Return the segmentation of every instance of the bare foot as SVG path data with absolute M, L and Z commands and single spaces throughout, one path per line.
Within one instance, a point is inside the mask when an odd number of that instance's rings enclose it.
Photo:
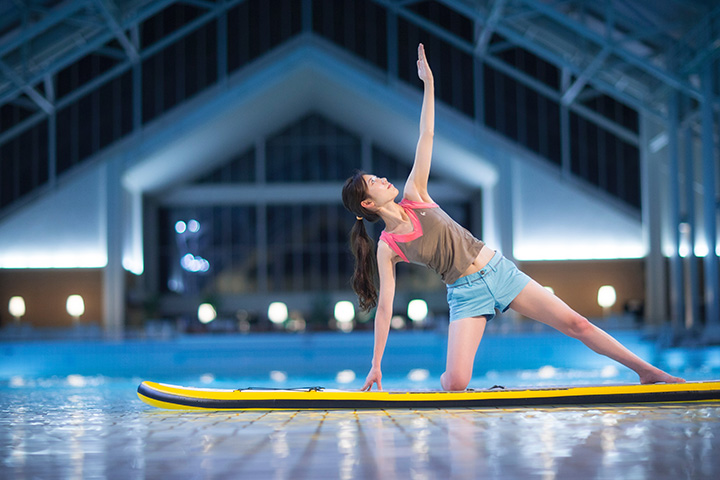
M 685 383 L 685 380 L 683 378 L 672 376 L 667 373 L 657 369 L 656 371 L 650 372 L 644 375 L 640 375 L 640 380 L 641 384 L 666 383 Z

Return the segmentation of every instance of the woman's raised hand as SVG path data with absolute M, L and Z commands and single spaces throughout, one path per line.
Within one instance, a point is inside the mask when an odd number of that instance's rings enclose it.
M 425 52 L 424 46 L 421 42 L 418 47 L 418 58 L 417 62 L 418 76 L 423 82 L 433 81 L 433 75 L 426 57 Z

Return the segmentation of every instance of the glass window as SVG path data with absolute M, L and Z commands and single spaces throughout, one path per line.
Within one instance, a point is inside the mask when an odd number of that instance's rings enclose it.
M 338 126 L 331 123 L 318 114 L 311 114 L 273 136 L 267 142 L 266 153 L 267 157 L 266 168 L 268 182 L 310 182 L 343 181 L 357 168 L 361 165 L 361 144 L 360 139 Z
M 219 167 L 207 174 L 199 178 L 194 182 L 197 184 L 216 184 L 239 183 L 249 183 L 254 182 L 256 178 L 255 157 L 255 148 L 251 149 L 239 155 L 234 156 L 229 162 Z
M 161 291 L 188 294 L 207 292 L 222 294 L 250 293 L 257 290 L 257 267 L 256 210 L 254 206 L 217 206 L 213 207 L 178 207 L 160 209 L 159 220 Z

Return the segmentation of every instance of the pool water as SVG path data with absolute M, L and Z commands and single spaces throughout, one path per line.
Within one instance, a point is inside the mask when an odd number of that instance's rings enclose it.
M 242 377 L 204 363 L 191 373 L 179 374 L 170 363 L 141 371 L 139 376 L 123 374 L 111 351 L 118 346 L 71 346 L 78 354 L 73 358 L 55 357 L 57 375 L 45 364 L 28 356 L 44 349 L 53 358 L 48 345 L 1 345 L 4 372 L 17 371 L 0 377 L 0 479 L 161 478 L 264 478 L 291 479 L 342 478 L 432 479 L 436 478 L 649 479 L 720 479 L 720 404 L 637 407 L 601 407 L 486 409 L 412 409 L 381 411 L 300 411 L 186 412 L 155 409 L 141 402 L 135 394 L 140 381 L 149 379 L 179 384 L 221 388 L 322 385 L 328 388 L 359 388 L 364 380 L 366 358 L 359 359 L 355 368 L 336 359 L 333 366 L 311 376 L 294 368 L 257 370 Z M 470 387 L 627 383 L 636 383 L 635 375 L 619 366 L 578 357 L 573 362 L 578 368 L 563 367 L 561 362 L 538 363 L 536 358 L 522 368 L 478 368 Z M 691 380 L 720 379 L 716 349 L 653 353 L 653 361 Z M 420 364 L 385 371 L 384 389 L 437 389 L 440 373 L 435 365 Z M 104 351 L 106 366 L 96 367 L 83 360 L 82 348 Z M 159 356 L 162 349 L 185 352 L 198 345 L 179 348 L 177 341 L 148 347 Z M 411 336 L 413 346 L 424 340 Z M 114 373 L 98 374 L 94 367 Z M 310 352 L 294 352 L 300 357 Z

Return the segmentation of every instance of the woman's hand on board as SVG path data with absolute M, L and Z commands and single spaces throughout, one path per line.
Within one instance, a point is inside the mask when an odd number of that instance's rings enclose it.
M 381 380 L 382 378 L 382 373 L 380 367 L 373 367 L 370 371 L 362 388 L 362 391 L 371 391 L 373 384 L 377 384 L 378 390 L 382 390 Z

